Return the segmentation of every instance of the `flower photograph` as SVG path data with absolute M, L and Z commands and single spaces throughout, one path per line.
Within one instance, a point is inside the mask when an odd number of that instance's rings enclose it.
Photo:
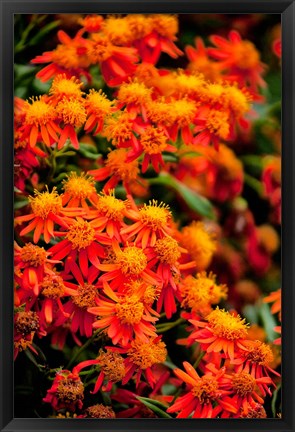
M 17 418 L 92 419 L 180 419 L 254 419 L 281 418 L 281 259 L 281 16 L 277 14 L 167 14 L 88 15 L 84 14 L 15 14 L 14 30 L 14 411 Z

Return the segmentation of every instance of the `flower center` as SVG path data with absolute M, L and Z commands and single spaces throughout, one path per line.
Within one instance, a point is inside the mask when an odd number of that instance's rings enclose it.
M 84 286 L 79 286 L 77 291 L 79 295 L 71 296 L 72 300 L 75 305 L 82 309 L 86 309 L 89 307 L 97 306 L 96 305 L 95 299 L 97 295 L 97 291 L 96 287 L 90 284 L 84 284 Z
M 45 219 L 48 217 L 49 213 L 58 214 L 62 208 L 62 200 L 56 191 L 55 186 L 51 192 L 47 191 L 41 193 L 35 189 L 35 197 L 29 197 L 29 201 L 31 205 L 33 213 L 37 216 L 43 218 L 41 219 Z
M 156 154 L 160 154 L 164 151 L 167 146 L 167 137 L 163 131 L 154 127 L 150 126 L 145 129 L 145 130 L 143 134 L 142 134 L 140 138 L 140 142 L 145 152 L 146 153 L 151 155 Z
M 243 410 L 241 413 L 241 418 L 266 418 L 267 416 L 264 408 L 261 404 L 257 403 L 254 405 L 248 405 L 247 407 L 247 411 Z
M 139 324 L 142 318 L 144 311 L 144 306 L 142 302 L 138 300 L 138 296 L 132 295 L 134 296 L 124 298 L 120 302 L 116 304 L 116 314 L 121 323 L 134 325 L 135 324 Z
M 111 116 L 106 119 L 106 125 L 104 129 L 104 135 L 109 141 L 112 140 L 114 145 L 127 140 L 131 139 L 133 135 L 133 120 L 128 112 L 118 112 Z
M 25 113 L 26 117 L 25 120 L 27 124 L 34 124 L 37 126 L 46 125 L 50 121 L 54 120 L 56 116 L 55 110 L 53 106 L 49 105 L 44 99 L 40 97 L 39 99 L 35 99 L 31 98 L 31 104 L 27 104 L 25 108 Z
M 124 102 L 122 103 L 129 104 L 133 103 L 137 104 L 141 104 L 145 102 L 150 99 L 151 92 L 152 90 L 148 88 L 142 83 L 139 82 L 135 80 L 135 81 L 127 83 L 122 84 L 118 92 L 118 97 L 119 101 Z
M 134 246 L 127 246 L 124 250 L 117 253 L 116 256 L 116 261 L 119 265 L 122 273 L 132 275 L 138 275 L 146 268 L 147 264 L 147 258 L 142 249 Z
M 152 26 L 155 31 L 162 36 L 172 40 L 174 40 L 175 36 L 178 31 L 178 21 L 176 17 L 177 16 L 166 14 L 155 14 L 150 17 L 150 18 Z
M 71 172 L 68 176 L 67 180 L 63 180 L 63 190 L 73 198 L 77 198 L 82 199 L 89 198 L 92 194 L 96 192 L 94 185 L 94 180 L 90 177 L 83 173 L 78 176 L 76 172 Z
M 246 396 L 254 391 L 256 383 L 254 378 L 249 374 L 245 372 L 240 372 L 242 373 L 234 374 L 232 378 L 233 387 L 237 394 L 243 397 Z
M 85 123 L 86 119 L 86 111 L 81 100 L 78 100 L 72 97 L 68 98 L 64 97 L 58 104 L 56 107 L 56 111 L 58 115 L 62 120 L 65 124 L 69 124 L 75 127 L 80 127 Z
M 112 46 L 108 38 L 105 37 L 98 33 L 94 33 L 93 35 L 92 33 L 92 43 L 89 48 L 89 57 L 93 63 L 99 63 L 104 61 L 108 59 L 112 54 Z
M 216 134 L 221 138 L 225 140 L 228 138 L 229 132 L 229 120 L 228 113 L 224 111 L 212 110 L 210 110 L 206 118 L 206 127 L 208 128 L 211 133 Z
M 218 384 L 215 378 L 207 377 L 208 376 L 203 376 L 196 384 L 193 388 L 192 390 L 192 394 L 199 399 L 200 404 L 207 404 L 213 400 L 217 399 L 218 394 L 217 392 L 218 388 Z
M 241 41 L 239 44 L 234 47 L 233 48 L 233 56 L 235 59 L 235 64 L 241 69 L 250 69 L 255 67 L 259 64 L 260 58 L 259 59 L 259 54 L 254 45 L 249 41 Z
M 124 217 L 124 213 L 126 206 L 124 201 L 115 198 L 114 193 L 114 191 L 110 191 L 110 195 L 104 194 L 102 193 L 99 197 L 98 203 L 96 205 L 97 210 L 109 219 L 118 221 L 123 219 Z
M 235 316 L 224 310 L 219 310 L 221 309 L 217 308 L 207 316 L 207 320 L 211 326 L 213 334 L 221 338 L 229 340 L 233 340 L 246 338 L 248 331 L 247 327 L 249 326 L 245 323 L 245 319 L 241 319 L 240 316 Z
M 124 149 L 117 149 L 110 152 L 107 157 L 106 165 L 114 175 L 117 175 L 121 180 L 129 182 L 136 179 L 138 175 L 139 171 L 137 159 L 131 162 L 126 163 L 126 157 L 127 151 Z
M 246 359 L 251 361 L 252 362 L 257 363 L 260 365 L 266 366 L 270 364 L 273 360 L 274 358 L 273 353 L 270 347 L 264 343 L 260 341 L 257 341 L 259 340 L 251 342 L 247 348 L 246 354 Z
M 17 314 L 15 320 L 15 328 L 17 332 L 23 336 L 25 336 L 29 334 L 34 331 L 37 331 L 39 328 L 39 318 L 36 312 L 30 311 L 27 312 L 23 311 Z
M 167 356 L 167 352 L 165 343 L 161 341 L 156 342 L 154 341 L 144 342 L 140 340 L 133 340 L 127 354 L 133 363 L 137 365 L 144 370 L 150 367 L 155 364 L 164 362 Z
M 59 298 L 64 295 L 65 289 L 64 282 L 63 284 L 63 279 L 59 276 L 46 275 L 43 280 L 41 284 L 41 289 L 42 295 L 48 298 L 54 299 Z
M 88 418 L 115 418 L 115 413 L 111 407 L 105 406 L 101 404 L 97 404 L 87 408 L 86 410 L 86 414 Z
M 197 264 L 198 269 L 205 269 L 209 264 L 211 260 L 212 256 L 216 249 L 216 243 L 212 234 L 207 231 L 204 226 L 202 222 L 193 221 L 189 226 L 185 227 L 182 231 L 182 243 L 184 247 L 188 250 L 190 254 L 193 259 Z
M 170 265 L 175 265 L 178 259 L 180 258 L 181 254 L 179 250 L 178 242 L 174 239 L 171 237 L 165 237 L 165 238 L 157 240 L 154 247 L 155 251 L 157 254 L 159 258 L 162 263 L 166 263 Z
M 72 76 L 71 78 L 67 78 L 65 74 L 60 74 L 62 75 L 57 75 L 54 79 L 50 89 L 49 94 L 53 95 L 59 99 L 63 98 L 63 96 L 69 98 L 71 97 L 79 99 L 82 95 L 81 88 L 83 85 L 83 83 L 79 81 L 76 77 Z
M 83 400 L 84 398 L 84 386 L 80 379 L 75 380 L 71 378 L 65 378 L 59 382 L 58 385 L 56 392 L 59 400 L 65 403 L 71 403 L 79 400 Z
M 23 246 L 23 247 L 20 253 L 20 257 L 23 262 L 28 263 L 28 265 L 35 267 L 37 267 L 44 264 L 46 260 L 47 256 L 45 249 L 42 247 L 37 246 L 32 244 L 33 243 L 28 243 Z
M 149 205 L 144 204 L 144 206 L 139 209 L 140 219 L 142 223 L 150 228 L 155 231 L 167 227 L 168 222 L 171 216 L 171 212 L 169 210 L 169 206 L 161 202 L 158 206 L 158 201 L 154 200 L 149 202 Z
M 72 243 L 72 247 L 79 250 L 83 249 L 89 246 L 95 239 L 95 231 L 88 221 L 81 220 L 76 220 L 71 226 L 66 236 L 67 239 Z
M 101 351 L 98 358 L 101 369 L 105 375 L 108 380 L 115 383 L 121 381 L 124 377 L 126 373 L 124 363 L 124 359 L 120 354 L 116 353 L 110 351 L 106 352 Z
M 225 299 L 227 296 L 227 287 L 224 285 L 217 286 L 215 280 L 215 276 L 211 273 L 207 276 L 205 272 L 198 274 L 196 278 L 189 276 L 184 279 L 180 287 L 181 296 L 183 297 L 182 306 L 191 308 L 195 312 L 206 310 L 212 306 L 210 305 L 219 303 L 221 299 Z
M 108 99 L 106 95 L 100 90 L 98 91 L 93 90 L 95 89 L 91 89 L 88 94 L 86 99 L 85 106 L 87 112 L 91 112 L 95 115 L 97 119 L 101 119 L 103 120 L 106 115 L 111 113 L 113 102 L 109 100 Z

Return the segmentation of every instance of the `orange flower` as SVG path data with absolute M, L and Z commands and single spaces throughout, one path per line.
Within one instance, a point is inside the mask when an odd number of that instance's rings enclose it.
M 88 173 L 93 176 L 95 180 L 100 181 L 104 180 L 109 177 L 111 177 L 104 186 L 103 189 L 107 194 L 111 190 L 116 187 L 118 183 L 122 182 L 129 195 L 130 193 L 130 183 L 134 182 L 137 178 L 139 173 L 138 163 L 137 159 L 131 162 L 127 162 L 127 150 L 121 148 L 109 152 L 107 156 L 107 160 L 105 162 L 105 166 L 101 168 L 89 171 Z
M 148 205 L 144 204 L 139 210 L 129 209 L 126 216 L 135 222 L 135 223 L 121 230 L 121 234 L 127 235 L 127 239 L 134 239 L 136 245 L 140 245 L 144 249 L 148 246 L 155 246 L 156 240 L 172 234 L 172 228 L 170 224 L 172 216 L 168 206 L 163 203 L 158 204 L 157 200 L 152 200 Z
M 115 110 L 114 106 L 114 102 L 109 100 L 107 97 L 101 90 L 97 91 L 91 88 L 86 98 L 85 103 L 85 107 L 87 115 L 87 120 L 84 127 L 86 133 L 90 133 L 92 131 L 93 135 L 95 135 L 102 131 L 104 123 L 105 118 L 109 115 Z
M 125 366 L 126 374 L 121 383 L 124 385 L 135 375 L 136 385 L 137 388 L 140 384 L 141 376 L 144 375 L 149 385 L 153 388 L 156 382 L 153 372 L 153 366 L 157 364 L 162 363 L 166 360 L 167 352 L 165 343 L 161 341 L 161 335 L 156 338 L 151 338 L 147 341 L 143 341 L 142 339 L 136 338 L 123 348 L 112 347 L 108 348 L 113 352 L 117 352 L 121 354 L 127 354 L 127 357 L 124 362 Z
M 155 328 L 153 324 L 158 320 L 158 314 L 153 310 L 144 304 L 139 293 L 130 296 L 126 295 L 118 295 L 106 284 L 104 284 L 104 293 L 108 298 L 101 297 L 97 303 L 98 306 L 88 308 L 89 312 L 99 318 L 93 323 L 93 327 L 104 329 L 112 340 L 114 345 L 119 343 L 125 347 L 134 337 L 138 337 L 141 341 L 148 341 L 148 337 L 156 338 Z
M 24 126 L 20 129 L 23 132 L 22 139 L 29 137 L 29 143 L 31 147 L 35 147 L 37 142 L 41 139 L 48 147 L 59 140 L 57 133 L 60 133 L 60 129 L 58 125 L 58 121 L 57 114 L 53 106 L 49 101 L 47 96 L 41 96 L 38 98 L 31 98 L 31 103 L 27 102 L 26 103 L 23 110 L 24 114 Z
M 55 237 L 54 228 L 54 224 L 57 224 L 65 228 L 68 228 L 68 223 L 72 217 L 80 215 L 84 213 L 83 209 L 71 208 L 63 208 L 62 203 L 62 198 L 56 191 L 55 186 L 50 193 L 47 186 L 46 191 L 42 192 L 35 190 L 35 197 L 30 196 L 29 200 L 31 208 L 31 213 L 14 218 L 16 223 L 30 222 L 20 233 L 21 237 L 34 230 L 33 240 L 36 244 L 39 240 L 41 235 L 43 233 L 45 242 L 49 243 L 51 238 Z
M 87 55 L 87 46 L 89 45 L 89 41 L 81 37 L 84 30 L 82 28 L 72 40 L 64 31 L 58 31 L 57 35 L 60 42 L 56 49 L 50 52 L 45 52 L 40 56 L 38 56 L 31 61 L 31 63 L 36 64 L 51 63 L 39 71 L 36 76 L 38 78 L 43 82 L 45 82 L 56 75 L 61 74 L 65 74 L 69 79 L 73 76 L 80 78 L 81 76 L 85 76 L 91 82 L 91 77 L 88 72 L 88 68 L 91 64 L 91 62 Z
M 220 399 L 225 392 L 220 386 L 221 379 L 225 372 L 225 368 L 221 368 L 217 373 L 207 372 L 204 376 L 200 377 L 194 368 L 187 362 L 183 363 L 186 373 L 179 369 L 175 369 L 174 372 L 177 377 L 188 385 L 189 392 L 183 396 L 179 397 L 174 404 L 169 407 L 166 412 L 170 413 L 179 412 L 176 418 L 189 418 L 192 414 L 192 418 L 216 418 L 220 410 L 218 406 L 215 406 L 216 401 L 218 405 Z
M 64 145 L 67 139 L 69 138 L 74 148 L 79 149 L 79 144 L 75 129 L 75 128 L 79 128 L 85 123 L 87 116 L 86 111 L 84 105 L 84 99 L 77 99 L 73 97 L 68 98 L 64 97 L 57 105 L 55 109 L 58 117 L 64 126 L 61 133 L 58 143 L 58 149 L 61 149 Z
M 229 32 L 229 38 L 228 40 L 217 35 L 210 36 L 211 41 L 217 48 L 208 48 L 208 54 L 219 61 L 222 69 L 226 71 L 227 77 L 235 81 L 238 81 L 241 87 L 248 85 L 255 93 L 258 86 L 265 88 L 266 84 L 261 75 L 262 75 L 265 69 L 265 65 L 261 62 L 259 53 L 251 42 L 242 40 L 240 34 L 236 31 L 233 30 Z
M 221 67 L 219 62 L 213 61 L 209 58 L 208 53 L 203 41 L 199 36 L 195 40 L 195 47 L 189 46 L 189 45 L 185 47 L 185 51 L 188 58 L 190 62 L 187 69 L 193 73 L 202 73 L 206 79 L 212 82 L 220 80 L 222 78 L 221 71 Z
M 247 336 L 248 326 L 242 318 L 238 315 L 237 316 L 217 307 L 216 309 L 211 312 L 206 318 L 206 322 L 193 320 L 188 320 L 194 325 L 196 329 L 189 337 L 189 340 L 193 340 L 200 343 L 202 350 L 209 352 L 223 352 L 226 358 L 229 358 L 232 362 L 237 355 L 237 347 L 239 349 Z
M 75 172 L 72 172 L 66 176 L 68 178 L 62 181 L 63 185 L 64 194 L 62 196 L 62 205 L 69 207 L 83 207 L 87 212 L 89 209 L 87 201 L 94 205 L 97 201 L 97 195 L 96 190 L 94 184 L 94 179 L 88 175 L 83 172 L 79 175 Z
M 126 81 L 129 77 L 133 75 L 136 69 L 136 64 L 139 60 L 137 50 L 132 47 L 127 47 L 117 46 L 112 43 L 107 36 L 101 33 L 92 33 L 90 39 L 87 53 L 88 57 L 92 64 L 98 63 L 100 66 L 102 75 L 105 80 L 107 85 L 111 87 L 115 87 Z

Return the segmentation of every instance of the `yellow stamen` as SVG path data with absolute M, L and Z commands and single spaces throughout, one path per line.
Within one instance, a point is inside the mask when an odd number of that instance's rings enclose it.
M 199 399 L 200 404 L 207 404 L 210 402 L 215 400 L 218 396 L 218 383 L 215 378 L 206 376 L 202 376 L 196 383 L 192 390 L 192 394 L 197 398 Z
M 56 187 L 55 186 L 51 192 L 49 192 L 48 189 L 44 192 L 40 192 L 35 189 L 35 197 L 29 197 L 29 201 L 31 205 L 33 213 L 37 216 L 42 217 L 40 218 L 45 219 L 48 217 L 49 213 L 58 214 L 62 208 L 62 199 L 56 191 Z
M 145 152 L 146 153 L 150 155 L 156 154 L 160 154 L 166 149 L 167 145 L 167 137 L 163 131 L 157 128 L 150 126 L 148 126 L 143 133 L 140 138 L 140 142 Z
M 45 264 L 47 256 L 47 253 L 43 247 L 40 247 L 31 243 L 26 243 L 23 247 L 20 253 L 20 257 L 23 262 L 28 263 L 28 265 L 35 267 L 37 267 Z
M 175 265 L 179 258 L 180 258 L 181 254 L 179 250 L 179 246 L 177 241 L 171 237 L 168 236 L 163 238 L 156 241 L 154 248 L 161 262 L 169 264 L 171 266 Z
M 239 315 L 235 316 L 224 310 L 220 310 L 218 307 L 210 313 L 207 317 L 207 321 L 209 322 L 211 328 L 214 335 L 224 339 L 231 340 L 242 339 L 247 337 L 248 326 L 249 325 L 245 323 L 245 319 L 241 319 Z
M 126 203 L 123 201 L 119 199 L 115 198 L 115 194 L 114 190 L 113 190 L 108 193 L 110 194 L 101 193 L 99 196 L 98 202 L 96 203 L 96 207 L 99 212 L 103 215 L 112 220 L 117 221 L 123 220 L 124 216 L 124 212 L 126 208 Z
M 41 288 L 42 295 L 48 298 L 55 299 L 59 298 L 64 295 L 65 290 L 65 286 L 63 280 L 60 276 L 56 275 L 55 276 L 51 275 L 46 275 L 43 280 L 40 286 Z
M 90 198 L 92 194 L 96 192 L 94 185 L 94 179 L 86 174 L 82 172 L 79 176 L 76 172 L 71 172 L 67 177 L 67 179 L 62 181 L 63 185 L 64 192 L 72 198 L 76 198 L 83 199 Z
M 244 397 L 253 392 L 255 388 L 256 384 L 256 382 L 254 378 L 250 374 L 245 372 L 241 372 L 241 373 L 234 374 L 232 378 L 233 387 L 237 394 L 243 397 Z
M 69 124 L 75 127 L 81 127 L 85 123 L 86 119 L 86 111 L 84 107 L 84 100 L 78 100 L 72 97 L 70 98 L 64 98 L 56 105 L 56 112 L 65 124 Z
M 101 350 L 98 358 L 101 370 L 102 370 L 108 380 L 115 383 L 120 381 L 124 378 L 126 371 L 125 373 L 124 359 L 120 354 L 109 351 L 110 352 L 105 352 Z
M 138 365 L 141 369 L 145 370 L 155 364 L 164 362 L 167 356 L 167 352 L 165 343 L 161 341 L 155 342 L 151 339 L 148 343 L 138 339 L 131 342 L 131 346 L 128 350 L 127 355 L 131 360 L 134 364 Z
M 130 162 L 125 162 L 126 160 L 127 151 L 124 149 L 117 149 L 109 152 L 107 157 L 106 166 L 111 170 L 112 174 L 117 175 L 120 179 L 124 181 L 129 182 L 133 180 L 136 180 L 139 172 L 138 164 L 137 160 Z
M 114 418 L 116 417 L 115 413 L 111 407 L 102 405 L 103 404 L 98 404 L 87 408 L 85 412 L 86 412 L 87 419 L 88 418 Z
M 149 205 L 144 204 L 144 206 L 139 209 L 140 221 L 145 225 L 155 231 L 159 229 L 163 229 L 166 228 L 168 223 L 171 218 L 171 213 L 169 210 L 169 206 L 161 202 L 158 206 L 157 200 L 149 201 Z
M 78 295 L 72 296 L 72 300 L 75 305 L 82 309 L 86 309 L 90 307 L 96 306 L 96 304 L 95 299 L 97 295 L 97 291 L 96 287 L 90 284 L 84 284 L 83 286 L 79 285 L 77 292 Z
M 139 324 L 142 318 L 144 311 L 144 307 L 143 302 L 139 301 L 138 296 L 135 295 L 121 299 L 119 303 L 116 304 L 116 314 L 120 321 L 124 324 L 128 324 L 132 325 Z
M 67 234 L 66 233 L 66 238 L 72 243 L 72 247 L 79 250 L 83 249 L 90 245 L 95 239 L 95 231 L 89 222 L 82 220 L 77 220 L 71 225 Z
M 59 99 L 65 96 L 67 98 L 73 97 L 79 99 L 82 97 L 82 93 L 81 88 L 83 85 L 83 83 L 73 76 L 71 78 L 67 78 L 65 74 L 60 74 L 55 77 L 53 81 L 50 89 L 49 94 L 54 96 Z
M 117 253 L 116 256 L 116 261 L 119 265 L 122 273 L 129 275 L 138 275 L 146 268 L 147 264 L 147 258 L 142 249 L 134 246 L 127 246 L 124 250 Z
M 207 231 L 203 223 L 194 221 L 189 225 L 182 230 L 182 234 L 181 241 L 183 245 L 188 251 L 196 263 L 198 270 L 205 270 L 209 265 L 211 261 L 213 255 L 216 249 L 216 242 L 213 235 Z

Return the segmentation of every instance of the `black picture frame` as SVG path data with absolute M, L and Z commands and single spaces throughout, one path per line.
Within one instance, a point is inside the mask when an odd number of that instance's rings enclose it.
M 136 0 L 81 1 L 37 0 L 26 1 L 0 0 L 1 14 L 1 55 L 0 98 L 1 125 L 0 162 L 1 166 L 0 193 L 1 214 L 0 212 L 0 276 L 1 280 L 0 323 L 0 430 L 4 432 L 21 431 L 86 431 L 97 430 L 101 432 L 112 431 L 174 431 L 179 430 L 183 432 L 194 431 L 247 431 L 288 432 L 295 431 L 295 375 L 294 371 L 295 357 L 295 304 L 294 300 L 295 286 L 294 262 L 295 258 L 295 232 L 294 228 L 295 214 L 295 121 L 295 79 L 295 2 L 291 0 L 248 0 L 244 1 L 230 0 L 149 0 L 143 3 Z M 282 373 L 283 380 L 282 391 L 283 414 L 281 419 L 259 419 L 255 420 L 229 419 L 177 419 L 173 421 L 166 419 L 121 419 L 111 420 L 69 419 L 61 421 L 57 419 L 22 419 L 13 417 L 13 242 L 13 18 L 14 14 L 44 13 L 136 13 L 256 13 L 281 14 L 282 28 L 282 175 L 282 294 L 283 314 Z

